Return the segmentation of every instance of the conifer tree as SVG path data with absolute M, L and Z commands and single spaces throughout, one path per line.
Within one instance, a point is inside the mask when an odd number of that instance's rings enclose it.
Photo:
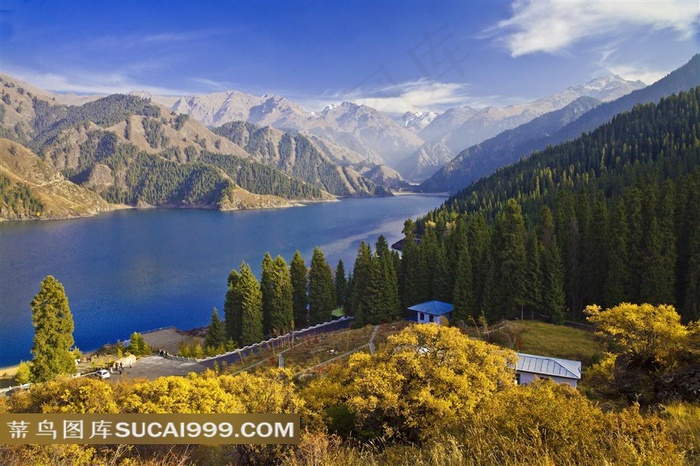
M 32 321 L 35 331 L 32 349 L 33 359 L 31 367 L 32 378 L 36 382 L 44 382 L 52 379 L 61 374 L 69 374 L 75 371 L 74 357 L 71 352 L 71 348 L 74 344 L 73 334 L 74 324 L 67 297 L 63 286 L 54 277 L 49 275 L 42 281 L 39 293 L 34 298 L 31 303 L 32 315 Z
M 609 230 L 610 235 L 609 242 L 609 253 L 607 261 L 608 268 L 603 289 L 603 300 L 606 306 L 611 307 L 623 302 L 631 300 L 630 291 L 631 293 L 629 259 L 628 234 L 629 230 L 624 206 L 622 202 L 618 201 L 615 206 L 614 212 L 609 218 L 610 225 Z
M 403 232 L 404 236 L 402 252 L 400 279 L 399 284 L 402 308 L 406 308 L 416 304 L 420 303 L 420 292 L 416 285 L 418 281 L 420 273 L 420 251 L 415 238 L 415 225 L 413 221 L 409 219 L 404 224 Z
M 274 266 L 275 277 L 274 284 L 274 296 L 272 302 L 272 313 L 270 317 L 270 330 L 274 333 L 279 334 L 283 334 L 291 330 L 293 319 L 293 289 L 290 270 L 286 262 L 279 254 L 275 259 Z
M 566 297 L 564 287 L 564 268 L 559 248 L 556 242 L 552 242 L 550 246 L 542 251 L 543 288 L 542 289 L 542 307 L 545 313 L 550 316 L 553 322 L 558 324 L 562 323 L 565 317 L 565 307 Z
M 542 249 L 539 240 L 535 234 L 530 234 L 527 239 L 526 246 L 526 251 L 527 257 L 526 268 L 525 307 L 534 315 L 542 310 L 543 275 L 541 259 L 542 253 Z M 525 318 L 522 314 L 520 318 Z
M 294 326 L 297 328 L 305 328 L 308 324 L 308 296 L 307 291 L 308 281 L 307 283 L 308 272 L 303 258 L 297 249 L 290 264 L 290 272 L 293 294 L 293 306 Z
M 241 324 L 240 345 L 245 346 L 262 341 L 263 337 L 262 294 L 259 284 L 249 265 L 243 262 L 240 268 L 240 278 L 236 284 L 235 289 L 235 293 L 239 296 L 240 304 Z
M 583 274 L 586 287 L 585 300 L 585 304 L 596 303 L 602 303 L 604 299 L 604 291 L 609 265 L 609 258 L 611 254 L 610 247 L 611 240 L 609 232 L 609 212 L 607 207 L 602 200 L 596 200 L 593 210 L 591 224 L 588 235 L 584 238 L 585 244 L 584 262 L 583 265 L 584 270 Z
M 470 323 L 470 318 L 476 317 L 477 313 L 475 306 L 472 271 L 472 262 L 469 247 L 464 243 L 459 254 L 459 258 L 456 265 L 454 296 L 453 301 L 454 308 L 453 317 L 454 322 L 459 322 Z
M 541 210 L 537 234 L 539 240 L 542 244 L 541 255 L 542 284 L 541 295 L 541 310 L 556 323 L 561 323 L 564 319 L 566 299 L 564 284 L 565 279 L 563 262 L 557 240 L 552 211 L 545 205 Z
M 136 356 L 147 355 L 151 353 L 151 350 L 149 346 L 145 341 L 142 335 L 138 332 L 134 332 L 130 337 L 129 344 L 127 348 L 126 347 L 127 351 Z
M 662 186 L 658 212 L 658 219 L 660 231 L 660 238 L 661 250 L 663 253 L 657 266 L 659 271 L 657 275 L 658 291 L 658 299 L 660 303 L 676 305 L 675 289 L 676 281 L 677 251 L 675 227 L 676 222 L 675 201 L 675 187 L 671 180 L 667 180 Z
M 500 280 L 497 285 L 501 288 L 499 303 L 500 318 L 509 318 L 519 314 L 525 303 L 525 293 L 526 289 L 525 276 L 526 257 L 525 240 L 525 228 L 520 206 L 514 199 L 509 199 L 500 220 L 501 225 L 498 260 L 499 274 Z
M 434 251 L 435 255 L 433 260 L 434 262 L 433 273 L 431 279 L 431 298 L 443 301 L 451 301 L 453 289 L 451 285 L 453 282 L 450 272 L 446 251 L 443 243 L 439 243 Z
M 226 342 L 226 333 L 224 323 L 219 318 L 218 312 L 216 308 L 213 308 L 210 324 L 205 337 L 204 342 L 205 348 L 214 348 L 216 349 L 223 348 Z
M 367 323 L 376 324 L 391 321 L 399 315 L 400 307 L 400 302 L 398 294 L 398 282 L 396 272 L 394 268 L 394 261 L 385 238 L 381 234 L 376 243 L 377 254 L 370 256 L 369 276 L 366 293 L 367 297 L 365 309 Z
M 473 290 L 474 292 L 474 312 L 479 315 L 484 308 L 483 302 L 483 298 L 486 281 L 488 277 L 490 269 L 491 256 L 489 247 L 490 243 L 490 231 L 483 214 L 480 213 L 475 215 L 470 215 L 468 219 L 467 230 L 467 241 L 472 267 Z
M 355 318 L 356 324 L 361 326 L 367 322 L 368 304 L 368 290 L 372 265 L 372 253 L 369 246 L 363 240 L 359 246 L 353 270 L 353 289 L 351 305 L 352 314 Z
M 468 247 L 467 230 L 466 214 L 464 215 L 460 215 L 454 223 L 454 226 L 453 230 L 445 242 L 445 247 L 448 269 L 448 277 L 449 283 L 448 287 L 451 291 L 455 289 L 455 285 L 460 255 L 464 247 Z
M 348 280 L 346 275 L 343 260 L 342 262 L 342 258 L 338 263 L 335 272 L 335 276 L 336 298 L 339 306 L 345 308 L 347 307 L 348 289 Z
M 230 272 L 227 283 L 228 285 L 224 306 L 225 325 L 227 341 L 231 340 L 235 342 L 240 342 L 242 323 L 242 319 L 240 297 L 236 291 L 237 284 L 240 278 L 240 274 L 234 269 Z
M 271 333 L 272 327 L 271 321 L 272 317 L 275 312 L 274 306 L 276 282 L 276 272 L 273 260 L 269 252 L 266 252 L 261 265 L 261 277 L 260 286 L 262 294 L 263 335 L 267 335 Z
M 330 266 L 326 262 L 325 257 L 321 249 L 316 247 L 313 254 L 309 274 L 309 306 L 310 324 L 312 325 L 328 321 L 331 317 L 331 311 L 336 307 L 336 303 L 333 276 Z
M 419 249 L 419 262 L 414 284 L 416 288 L 416 293 L 417 303 L 423 302 L 432 299 L 433 295 L 433 285 L 439 283 L 442 277 L 436 277 L 437 270 L 436 269 L 439 259 L 439 245 L 436 234 L 435 225 L 426 224 L 425 231 Z M 443 272 L 447 261 L 441 261 L 440 265 Z

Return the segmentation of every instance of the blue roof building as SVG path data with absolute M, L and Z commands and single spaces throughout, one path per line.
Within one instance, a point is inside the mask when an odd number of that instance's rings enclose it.
M 409 307 L 408 310 L 410 313 L 409 320 L 410 320 L 420 323 L 434 323 L 446 325 L 449 321 L 451 319 L 454 308 L 453 304 L 436 300 L 432 300 Z

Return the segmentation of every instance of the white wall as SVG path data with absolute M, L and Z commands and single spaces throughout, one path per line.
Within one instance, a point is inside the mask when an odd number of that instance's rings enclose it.
M 545 376 L 531 373 L 527 372 L 523 372 L 517 371 L 520 375 L 520 385 L 527 385 L 540 378 L 547 378 L 561 384 L 567 384 L 576 389 L 577 384 L 577 380 L 560 377 L 552 376 Z

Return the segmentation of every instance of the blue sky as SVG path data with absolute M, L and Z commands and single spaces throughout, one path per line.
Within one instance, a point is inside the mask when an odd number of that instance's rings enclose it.
M 613 74 L 650 83 L 683 64 L 700 51 L 700 8 L 697 1 L 637 1 L 573 2 L 521 1 L 331 1 L 303 2 L 291 1 L 249 2 L 202 1 L 22 1 L 0 0 L 0 70 L 51 91 L 96 94 L 144 89 L 153 93 L 174 95 L 207 93 L 235 89 L 255 94 L 271 93 L 283 95 L 314 111 L 330 103 L 350 100 L 395 113 L 407 110 L 440 110 L 457 105 L 505 105 L 539 98 L 602 75 Z

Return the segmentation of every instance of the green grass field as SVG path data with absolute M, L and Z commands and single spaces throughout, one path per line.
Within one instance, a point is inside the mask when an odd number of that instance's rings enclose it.
M 516 337 L 516 345 L 513 349 L 526 353 L 577 360 L 581 361 L 587 367 L 603 353 L 603 347 L 594 337 L 592 332 L 572 328 L 538 321 L 527 320 L 509 322 L 508 326 Z

